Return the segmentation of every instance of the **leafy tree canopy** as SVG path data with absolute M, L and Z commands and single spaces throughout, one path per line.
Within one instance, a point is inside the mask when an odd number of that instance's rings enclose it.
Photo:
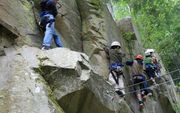
M 154 48 L 157 50 L 161 57 L 164 63 L 166 68 L 170 70 L 170 71 L 175 69 L 180 68 L 180 0 L 112 0 L 115 11 L 115 18 L 118 20 L 126 16 L 130 15 L 133 19 L 139 30 L 142 41 L 145 48 Z M 180 71 L 177 75 L 177 77 L 180 73 Z

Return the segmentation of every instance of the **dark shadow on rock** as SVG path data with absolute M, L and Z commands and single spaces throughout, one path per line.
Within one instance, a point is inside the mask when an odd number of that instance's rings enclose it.
M 61 98 L 63 99 L 58 100 L 58 102 L 65 112 L 70 113 L 113 113 L 115 112 L 111 111 L 102 105 L 101 103 L 89 89 L 85 88 L 80 90 L 79 90 L 69 94 L 63 97 Z
M 2 25 L 0 23 L 0 32 L 1 30 L 0 37 L 0 56 L 5 56 L 6 55 L 4 49 L 12 46 L 15 44 L 15 40 L 18 36 L 6 28 Z

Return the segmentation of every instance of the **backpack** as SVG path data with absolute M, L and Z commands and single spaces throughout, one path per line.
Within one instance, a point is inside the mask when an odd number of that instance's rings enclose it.
M 50 0 L 41 0 L 40 4 L 41 10 L 40 16 L 40 20 L 39 24 L 42 30 L 45 31 L 46 30 L 46 26 L 49 21 L 49 17 L 47 16 L 43 16 L 46 15 L 46 11 L 45 13 L 46 7 L 46 3 Z
M 42 16 L 40 19 L 40 24 L 39 24 L 42 30 L 45 31 L 46 30 L 46 26 L 49 22 L 50 21 L 49 16 Z

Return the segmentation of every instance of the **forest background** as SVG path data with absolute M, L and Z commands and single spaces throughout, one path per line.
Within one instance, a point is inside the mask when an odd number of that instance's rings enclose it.
M 114 15 L 115 20 L 119 20 L 125 17 L 130 16 L 131 16 L 133 22 L 137 27 L 139 31 L 141 40 L 144 47 L 145 48 L 154 48 L 159 54 L 164 64 L 166 69 L 170 72 L 175 70 L 180 69 L 180 0 L 110 0 L 111 3 L 113 7 Z M 171 75 L 174 79 L 180 76 L 180 71 L 177 71 L 171 74 Z M 180 80 L 178 81 L 174 81 L 176 85 L 176 86 L 180 88 Z

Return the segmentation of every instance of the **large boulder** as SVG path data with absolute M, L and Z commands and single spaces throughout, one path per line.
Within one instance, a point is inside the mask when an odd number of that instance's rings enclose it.
M 114 99 L 116 95 L 113 89 L 103 78 L 96 74 L 92 72 L 91 68 L 89 64 L 89 60 L 87 56 L 85 54 L 77 52 L 72 51 L 68 49 L 62 48 L 56 48 L 58 49 L 54 49 L 38 53 L 33 55 L 39 59 L 35 61 L 38 62 L 38 65 L 34 65 L 35 70 L 43 76 L 51 88 L 52 89 L 52 93 L 57 100 L 59 104 L 66 111 L 64 112 L 75 113 L 88 113 L 102 111 L 100 112 L 107 113 L 113 112 L 115 111 L 123 113 L 130 112 L 128 113 L 132 112 L 124 100 L 117 97 L 116 98 L 118 99 Z M 31 51 L 29 50 L 33 48 L 26 48 L 24 52 Z M 30 55 L 32 60 L 33 56 L 28 53 L 26 58 Z M 94 109 L 89 109 L 89 105 L 93 105 L 92 108 Z M 93 106 L 97 104 L 100 106 Z
M 35 70 L 43 76 L 50 86 L 53 91 L 53 93 L 57 99 L 58 100 L 64 96 L 68 94 L 77 90 L 80 90 L 83 86 L 84 82 L 88 80 L 90 76 L 90 73 L 91 69 L 89 63 L 88 57 L 85 54 L 76 52 L 65 48 L 57 48 L 55 49 L 49 50 L 34 54 L 34 57 L 38 63 L 38 65 L 34 66 Z M 25 50 L 28 51 L 28 48 Z
M 21 113 L 36 113 L 34 112 L 43 113 L 63 113 L 63 111 L 57 102 L 64 96 L 71 93 L 82 89 L 84 82 L 88 80 L 90 76 L 90 71 L 91 69 L 89 65 L 88 58 L 85 54 L 72 51 L 68 49 L 64 48 L 59 48 L 46 51 L 42 51 L 37 48 L 25 46 L 22 48 L 17 47 L 16 50 L 14 46 L 4 49 L 5 55 L 0 58 L 1 67 L 0 69 L 2 78 L 0 82 L 1 83 L 0 92 L 0 102 L 1 100 L 0 108 L 2 113 L 12 112 Z
M 30 59 L 26 59 L 27 57 L 23 56 L 24 52 L 20 49 L 14 47 L 4 48 L 5 55 L 0 57 L 0 104 L 0 109 L 1 113 L 53 113 L 64 113 L 60 106 L 57 103 L 52 95 L 52 91 L 48 85 L 47 86 L 46 82 L 41 75 L 36 73 L 32 70 L 32 64 L 37 64 L 36 63 L 36 60 L 32 59 L 29 53 L 28 58 Z M 30 49 L 31 50 L 26 52 L 30 53 L 33 53 L 33 49 Z M 30 64 L 33 62 L 35 63 Z M 31 61 L 30 63 L 29 60 Z

